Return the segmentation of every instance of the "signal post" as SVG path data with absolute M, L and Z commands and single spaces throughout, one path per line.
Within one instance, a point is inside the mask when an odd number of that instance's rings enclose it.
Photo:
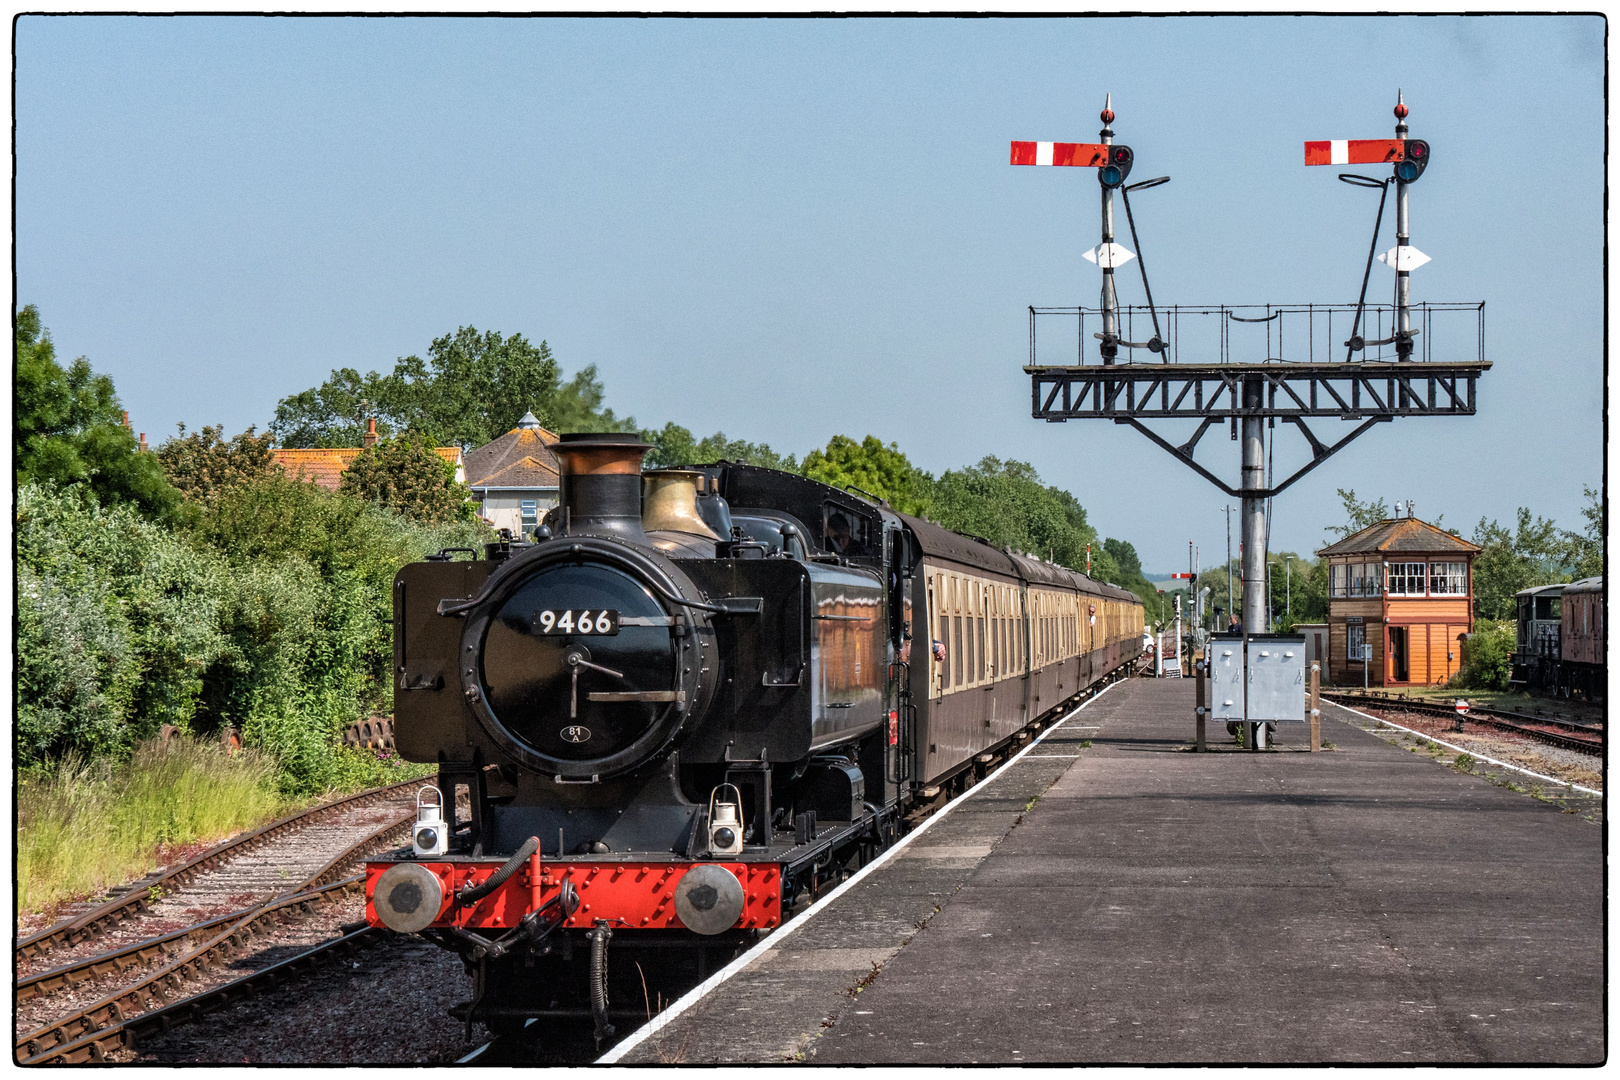
M 1430 259 L 1410 244 L 1409 188 L 1429 166 L 1430 144 L 1408 137 L 1408 108 L 1398 93 L 1395 139 L 1306 142 L 1305 165 L 1390 165 L 1388 178 L 1340 173 L 1341 181 L 1381 191 L 1377 215 L 1356 304 L 1157 307 L 1153 301 L 1130 203 L 1130 193 L 1161 185 L 1168 176 L 1126 185 L 1135 152 L 1114 142 L 1112 98 L 1105 103 L 1099 144 L 1012 142 L 1011 164 L 1094 167 L 1101 190 L 1101 243 L 1083 255 L 1104 273 L 1099 308 L 1030 308 L 1032 417 L 1054 423 L 1077 419 L 1104 419 L 1134 428 L 1240 503 L 1242 602 L 1241 627 L 1245 640 L 1266 632 L 1267 514 L 1270 501 L 1373 426 L 1410 416 L 1467 416 L 1476 413 L 1476 381 L 1492 366 L 1483 357 L 1483 304 L 1412 304 L 1409 276 Z M 1267 435 L 1280 421 L 1295 426 L 1310 448 L 1310 460 L 1278 483 L 1267 467 Z M 1238 485 L 1231 485 L 1193 456 L 1203 435 L 1221 423 L 1240 444 Z M 1037 331 L 1041 318 L 1079 318 L 1079 353 L 1071 362 L 1045 363 L 1038 350 Z M 1134 258 L 1139 264 L 1146 304 L 1120 306 L 1113 271 Z M 1375 258 L 1396 272 L 1393 304 L 1367 304 L 1367 290 Z M 1390 187 L 1395 189 L 1395 247 L 1375 255 Z M 1147 425 L 1147 420 L 1196 420 L 1191 437 L 1177 443 Z M 1324 419 L 1358 422 L 1337 441 L 1322 441 L 1306 423 Z M 1119 193 L 1136 253 L 1114 241 L 1114 197 Z M 1266 350 L 1258 356 L 1240 354 L 1237 335 L 1264 329 Z M 1465 334 L 1437 343 L 1434 329 L 1474 321 L 1474 348 L 1468 349 Z M 1084 330 L 1088 316 L 1098 325 L 1098 363 L 1087 363 Z M 1245 700 L 1250 748 L 1262 747 L 1266 725 L 1253 721 Z M 1137 316 L 1151 323 L 1151 338 L 1136 342 L 1134 329 Z M 1187 326 L 1212 323 L 1215 332 L 1189 341 Z M 1284 341 L 1292 342 L 1296 353 L 1284 356 Z

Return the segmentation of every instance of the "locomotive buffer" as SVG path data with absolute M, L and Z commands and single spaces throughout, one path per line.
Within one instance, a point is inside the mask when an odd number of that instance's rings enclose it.
M 1165 176 L 1126 185 L 1135 153 L 1113 142 L 1111 98 L 1102 112 L 1099 144 L 1012 142 L 1011 164 L 1095 167 L 1101 191 L 1101 243 L 1084 254 L 1103 274 L 1099 307 L 1029 308 L 1032 415 L 1041 420 L 1106 419 L 1135 428 L 1241 504 L 1243 635 L 1265 634 L 1265 573 L 1270 500 L 1375 425 L 1410 416 L 1470 416 L 1476 412 L 1476 380 L 1491 366 L 1483 356 L 1483 303 L 1411 303 L 1410 274 L 1430 259 L 1410 244 L 1409 189 L 1428 167 L 1429 143 L 1408 137 L 1408 108 L 1398 93 L 1395 139 L 1305 142 L 1305 165 L 1391 165 L 1392 175 L 1381 178 L 1341 172 L 1343 182 L 1381 192 L 1358 301 L 1353 305 L 1154 306 L 1128 195 L 1169 181 Z M 1241 446 L 1241 478 L 1235 487 L 1194 458 L 1195 449 L 1209 429 L 1224 422 Z M 1271 475 L 1266 436 L 1280 421 L 1295 426 L 1311 448 L 1311 460 L 1279 482 Z M 1134 259 L 1141 273 L 1146 305 L 1119 305 L 1114 271 Z M 1367 289 L 1375 256 L 1396 272 L 1394 295 L 1390 304 L 1368 304 Z M 1064 325 L 1060 342 L 1079 342 L 1071 360 L 1043 353 L 1037 331 L 1056 322 Z M 1377 255 L 1378 238 L 1391 187 L 1395 195 L 1395 247 Z M 1190 437 L 1178 443 L 1149 427 L 1146 420 L 1197 420 Z M 1307 422 L 1322 418 L 1358 422 L 1337 441 L 1320 439 Z M 1136 253 L 1114 241 L 1116 191 L 1123 205 Z M 1249 747 L 1259 749 L 1265 725 L 1250 722 Z M 1087 363 L 1087 340 L 1097 342 L 1097 362 Z M 1449 330 L 1444 348 L 1436 348 L 1436 328 Z

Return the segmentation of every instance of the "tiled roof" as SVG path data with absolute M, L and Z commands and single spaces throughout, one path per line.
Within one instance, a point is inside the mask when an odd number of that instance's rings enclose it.
M 311 482 L 328 490 L 336 491 L 339 487 L 342 474 L 363 450 L 357 447 L 311 449 L 297 448 L 272 450 L 273 455 L 289 476 Z M 463 464 L 460 447 L 438 447 L 433 450 L 447 462 L 458 467 Z
M 468 486 L 484 487 L 488 483 L 488 479 L 526 459 L 531 459 L 540 467 L 550 471 L 553 478 L 550 482 L 539 486 L 555 486 L 559 463 L 548 447 L 558 441 L 558 435 L 536 425 L 532 426 L 525 424 L 490 442 L 469 452 L 464 463 Z
M 1350 535 L 1316 552 L 1320 556 L 1394 552 L 1471 554 L 1480 551 L 1480 547 L 1421 520 L 1409 517 L 1384 520 Z
M 525 489 L 542 488 L 557 488 L 559 484 L 558 470 L 552 465 L 538 461 L 533 457 L 528 456 L 510 464 L 470 486 L 479 490 L 493 488 Z

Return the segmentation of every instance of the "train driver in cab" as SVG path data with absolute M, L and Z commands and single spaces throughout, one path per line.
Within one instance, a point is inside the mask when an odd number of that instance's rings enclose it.
M 828 518 L 826 534 L 828 547 L 832 552 L 847 557 L 866 557 L 871 554 L 857 536 L 852 534 L 851 524 L 847 516 L 841 513 L 834 512 Z

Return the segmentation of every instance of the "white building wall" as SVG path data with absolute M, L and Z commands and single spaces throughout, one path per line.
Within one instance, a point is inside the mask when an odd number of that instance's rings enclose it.
M 522 532 L 522 501 L 533 500 L 537 505 L 537 515 L 542 518 L 546 512 L 557 504 L 558 498 L 556 489 L 525 490 L 485 492 L 481 502 L 480 515 L 491 523 L 495 529 L 507 528 L 516 536 Z

